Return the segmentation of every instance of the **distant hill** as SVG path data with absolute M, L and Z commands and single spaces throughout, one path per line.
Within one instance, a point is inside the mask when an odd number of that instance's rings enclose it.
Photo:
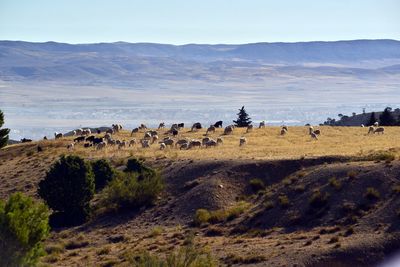
M 400 59 L 400 42 L 393 40 L 357 40 L 353 41 L 321 42 L 281 43 L 260 43 L 236 45 L 208 45 L 202 44 L 174 45 L 147 43 L 127 43 L 123 42 L 88 44 L 71 44 L 51 42 L 41 43 L 36 43 L 17 41 L 0 41 L 0 80 L 44 80 L 48 81 L 73 80 L 86 83 L 95 82 L 129 83 L 133 81 L 151 79 L 192 79 L 209 80 L 211 75 L 238 75 L 235 70 L 243 68 L 254 70 L 262 70 L 267 66 L 271 68 L 272 73 L 278 71 L 282 73 L 294 73 L 341 75 L 345 73 L 360 75 L 384 75 L 392 73 L 399 73 Z M 284 66 L 293 66 L 290 68 L 280 68 Z
M 365 113 L 352 115 L 348 116 L 344 115 L 338 120 L 332 123 L 331 124 L 331 125 L 338 126 L 356 126 L 367 125 L 370 120 L 372 112 L 368 112 L 370 113 Z M 400 118 L 400 108 L 395 108 L 392 113 L 395 119 L 396 119 Z M 376 111 L 378 112 L 373 112 L 375 113 L 375 117 L 379 123 L 379 117 L 382 113 L 382 111 Z

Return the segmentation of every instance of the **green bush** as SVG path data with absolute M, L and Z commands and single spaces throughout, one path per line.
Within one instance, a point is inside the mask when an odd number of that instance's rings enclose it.
M 30 266 L 35 265 L 39 258 L 45 254 L 42 243 L 43 239 L 47 237 L 49 233 L 49 211 L 45 204 L 36 202 L 31 198 L 20 193 L 16 193 L 10 196 L 6 203 L 0 200 L 0 266 Z
M 335 177 L 333 177 L 329 179 L 329 182 L 330 186 L 334 187 L 338 192 L 341 189 L 342 185 L 340 181 Z
M 200 224 L 208 222 L 211 223 L 218 223 L 235 219 L 236 218 L 245 212 L 250 206 L 250 204 L 244 201 L 240 201 L 235 204 L 227 209 L 221 209 L 213 211 L 209 211 L 205 209 L 199 209 L 197 210 L 194 218 L 194 222 L 199 225 Z
M 315 190 L 317 191 L 314 191 L 310 198 L 309 202 L 312 208 L 320 208 L 324 207 L 327 203 L 328 202 L 329 194 L 327 193 L 323 193 L 319 190 Z
M 52 165 L 45 178 L 39 184 L 39 188 L 38 193 L 54 211 L 63 215 L 64 223 L 70 223 L 74 224 L 84 222 L 90 214 L 90 207 L 89 203 L 94 194 L 94 176 L 90 165 L 81 158 L 77 156 L 62 156 L 56 163 Z
M 117 172 L 113 180 L 112 179 L 103 190 L 100 197 L 100 205 L 108 209 L 137 208 L 148 205 L 152 205 L 164 187 L 164 183 L 162 178 L 159 173 L 152 170 L 141 174 L 133 172 Z
M 290 203 L 289 198 L 285 195 L 280 195 L 278 198 L 279 203 L 282 208 L 286 208 L 289 207 Z
M 200 225 L 204 223 L 206 223 L 210 220 L 211 216 L 209 211 L 205 209 L 198 209 L 195 214 L 194 221 L 194 222 L 196 225 Z
M 265 189 L 265 185 L 263 181 L 261 179 L 255 178 L 256 179 L 251 179 L 249 182 L 251 189 L 255 192 L 259 192 L 257 191 L 263 190 Z
M 364 196 L 369 199 L 372 200 L 379 199 L 380 197 L 380 193 L 376 189 L 372 187 L 368 187 L 366 190 L 366 192 Z
M 127 161 L 126 172 L 133 172 L 141 174 L 145 174 L 146 173 L 152 175 L 154 175 L 156 171 L 151 168 L 146 166 L 142 160 L 136 158 L 132 158 Z
M 104 159 L 100 159 L 91 163 L 95 179 L 95 185 L 96 191 L 100 191 L 102 189 L 106 186 L 108 182 L 112 180 L 114 176 L 114 171 L 112 167 L 108 161 Z

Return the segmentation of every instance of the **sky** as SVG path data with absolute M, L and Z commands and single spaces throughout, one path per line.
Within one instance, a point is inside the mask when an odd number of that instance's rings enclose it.
M 89 43 L 122 41 L 131 42 L 149 42 L 174 44 L 203 43 L 215 44 L 220 43 L 232 44 L 262 42 L 328 41 L 362 39 L 393 39 L 400 40 L 400 0 L 394 0 L 195 0 L 51 0 L 0 0 L 0 40 L 18 40 L 38 42 L 51 41 L 74 43 Z

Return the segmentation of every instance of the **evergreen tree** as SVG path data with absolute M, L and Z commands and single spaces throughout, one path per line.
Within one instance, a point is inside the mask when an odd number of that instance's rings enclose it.
M 2 111 L 0 110 L 0 150 L 3 146 L 4 147 L 7 145 L 9 137 L 8 136 L 10 130 L 6 128 L 2 129 L 1 128 L 3 126 L 4 122 L 4 116 Z
M 374 111 L 373 113 L 372 111 L 371 116 L 369 122 L 368 121 L 367 126 L 371 126 L 374 125 L 375 122 L 377 122 L 376 116 Z
M 244 106 L 243 105 L 241 109 L 239 109 L 238 118 L 236 121 L 233 121 L 237 127 L 245 127 L 249 126 L 252 122 L 251 119 L 247 113 L 244 108 Z
M 392 109 L 389 107 L 387 107 L 380 116 L 379 118 L 380 120 L 380 125 L 385 126 L 394 126 L 396 123 L 395 119 L 392 113 Z

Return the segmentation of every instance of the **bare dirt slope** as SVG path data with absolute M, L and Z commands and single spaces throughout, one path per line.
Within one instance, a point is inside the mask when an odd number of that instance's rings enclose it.
M 400 162 L 396 160 L 385 160 L 355 161 L 351 158 L 337 157 L 325 157 L 279 160 L 228 159 L 224 160 L 171 158 L 146 159 L 148 164 L 161 170 L 166 181 L 166 189 L 155 206 L 136 211 L 126 211 L 122 213 L 99 215 L 85 225 L 61 229 L 54 229 L 46 244 L 49 255 L 43 259 L 43 264 L 54 266 L 102 266 L 129 265 L 129 259 L 136 253 L 143 250 L 156 254 L 163 255 L 179 247 L 190 232 L 194 232 L 198 244 L 209 248 L 214 256 L 219 259 L 220 265 L 277 266 L 373 266 L 399 247 L 400 175 Z M 37 185 L 51 164 L 65 151 L 63 142 L 49 141 L 41 144 L 44 151 L 38 152 L 36 143 L 16 145 L 0 150 L 0 197 L 4 198 L 18 190 L 36 197 Z M 244 212 L 227 220 L 197 226 L 193 225 L 193 217 L 197 209 L 202 208 L 212 211 L 227 209 L 236 205 L 240 200 L 249 204 Z M 129 156 L 113 157 L 109 157 L 115 167 L 121 167 Z M 250 182 L 254 178 L 260 179 L 266 187 L 262 190 L 254 190 Z

